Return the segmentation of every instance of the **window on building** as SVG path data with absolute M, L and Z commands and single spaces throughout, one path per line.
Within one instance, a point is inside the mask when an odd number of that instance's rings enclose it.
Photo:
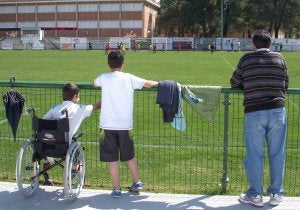
M 58 21 L 57 24 L 58 27 L 76 27 L 76 21 Z
M 122 6 L 122 11 L 142 11 L 142 4 L 140 3 L 123 3 Z
M 38 27 L 55 27 L 56 25 L 55 26 L 55 21 L 39 21 L 38 23 Z
M 79 4 L 78 7 L 78 11 L 81 12 L 97 12 L 98 10 L 98 5 L 96 4 Z
M 100 4 L 100 11 L 108 12 L 119 11 L 119 4 Z
M 56 6 L 54 5 L 38 5 L 38 13 L 55 13 L 56 11 Z
M 99 21 L 100 28 L 119 28 L 119 21 Z
M 97 28 L 97 21 L 78 21 L 78 27 L 84 29 L 93 29 Z
M 60 4 L 62 5 L 58 5 L 58 12 L 76 12 L 76 5 L 74 4 Z
M 0 9 L 0 14 L 16 14 L 17 13 L 17 9 L 16 6 L 1 6 Z
M 0 22 L 0 28 L 16 28 L 17 26 L 16 22 Z
M 34 22 L 27 21 L 25 22 L 18 22 L 18 28 L 27 27 L 36 27 L 36 23 Z
M 28 6 L 18 6 L 18 13 L 35 13 L 35 6 L 31 6 L 27 5 Z
M 138 20 L 123 20 L 122 23 L 122 28 L 142 28 L 142 21 Z

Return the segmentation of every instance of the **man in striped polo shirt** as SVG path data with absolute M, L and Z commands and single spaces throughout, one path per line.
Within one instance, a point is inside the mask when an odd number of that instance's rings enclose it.
M 239 198 L 241 202 L 250 204 L 258 207 L 263 206 L 263 188 L 262 184 L 264 163 L 264 140 L 266 139 L 268 150 L 268 157 L 270 168 L 270 183 L 267 192 L 270 197 L 269 204 L 276 207 L 283 199 L 283 195 L 284 191 L 282 187 L 284 176 L 285 154 L 285 148 L 287 124 L 287 120 L 285 106 L 285 94 L 288 87 L 288 74 L 285 61 L 283 57 L 280 53 L 270 51 L 271 40 L 271 36 L 269 32 L 262 30 L 254 33 L 253 38 L 253 44 L 254 52 L 247 53 L 242 56 L 230 80 L 232 88 L 239 88 L 243 90 L 244 94 L 244 109 L 245 113 L 244 136 L 245 145 L 247 154 L 244 160 L 244 166 L 250 186 L 245 194 L 241 194 Z

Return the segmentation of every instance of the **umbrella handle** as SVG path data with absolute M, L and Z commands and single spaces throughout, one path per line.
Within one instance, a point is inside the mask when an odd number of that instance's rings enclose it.
M 15 78 L 16 77 L 12 76 L 10 78 L 10 86 L 11 90 L 13 87 L 13 83 L 15 83 Z
M 27 111 L 29 113 L 33 112 L 33 116 L 35 116 L 35 109 L 33 108 L 28 108 Z

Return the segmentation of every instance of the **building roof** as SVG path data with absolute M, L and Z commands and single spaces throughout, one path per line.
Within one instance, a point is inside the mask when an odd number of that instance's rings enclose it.
M 35 0 L 37 1 L 29 0 L 0 0 L 0 4 L 12 4 L 19 3 L 17 4 L 32 3 L 66 3 L 71 2 L 69 3 L 76 2 L 80 2 L 78 3 L 85 2 L 115 2 L 117 3 L 121 1 L 119 0 Z M 141 3 L 145 2 L 149 3 L 155 6 L 160 7 L 160 5 L 157 1 L 153 0 L 122 0 L 122 2 L 143 2 Z

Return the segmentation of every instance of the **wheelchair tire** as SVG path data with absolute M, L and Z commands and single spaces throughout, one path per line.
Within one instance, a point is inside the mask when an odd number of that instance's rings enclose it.
M 17 184 L 19 189 L 25 197 L 31 197 L 38 188 L 39 186 L 39 176 L 36 175 L 39 171 L 39 165 L 38 161 L 33 161 L 34 145 L 32 140 L 26 140 L 23 145 L 19 152 L 16 162 L 16 178 Z
M 64 172 L 64 191 L 65 195 L 68 199 L 73 200 L 77 198 L 84 185 L 85 171 L 85 161 L 84 157 L 83 148 L 76 142 L 72 142 L 68 149 L 65 161 Z

